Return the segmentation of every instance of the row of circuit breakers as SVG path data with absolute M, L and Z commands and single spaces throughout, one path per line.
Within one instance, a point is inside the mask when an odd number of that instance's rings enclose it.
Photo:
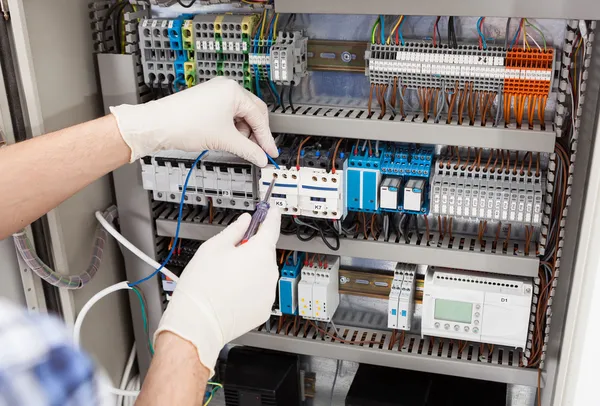
M 541 222 L 545 181 L 541 172 L 531 171 L 489 171 L 482 167 L 462 165 L 458 162 L 435 157 L 433 148 L 403 144 L 381 144 L 376 152 L 356 150 L 336 156 L 336 169 L 326 167 L 330 159 L 317 151 L 300 151 L 298 165 L 287 166 L 290 153 L 284 148 L 280 150 L 279 169 L 271 164 L 261 170 L 235 156 L 221 152 L 210 152 L 192 169 L 196 154 L 177 151 L 168 151 L 141 159 L 143 188 L 152 191 L 154 200 L 179 203 L 188 171 L 192 170 L 185 196 L 185 203 L 231 209 L 254 210 L 258 200 L 264 194 L 274 176 L 276 181 L 271 197 L 271 203 L 281 208 L 284 214 L 329 219 L 341 219 L 350 211 L 373 213 L 390 212 L 439 215 L 482 220 L 495 220 L 539 226 Z
M 398 263 L 389 289 L 388 308 L 388 327 L 392 329 L 417 332 L 422 335 L 502 345 L 518 348 L 525 348 L 533 293 L 532 279 L 487 274 L 451 269 L 430 267 L 423 276 L 418 274 L 416 265 Z M 327 322 L 332 320 L 340 302 L 339 284 L 340 258 L 333 256 L 319 256 L 311 261 L 305 253 L 298 253 L 294 256 L 289 255 L 281 266 L 276 302 L 273 307 L 273 315 L 295 315 L 306 319 Z M 172 282 L 163 279 L 163 288 L 169 297 L 175 286 Z M 415 304 L 415 292 L 423 288 L 423 304 Z M 425 279 L 422 288 L 417 287 L 416 281 Z M 414 314 L 421 314 L 420 326 L 419 319 Z

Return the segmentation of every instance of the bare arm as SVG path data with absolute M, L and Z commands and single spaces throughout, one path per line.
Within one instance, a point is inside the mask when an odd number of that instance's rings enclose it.
M 129 161 L 131 151 L 121 136 L 115 118 L 111 115 L 104 117 L 0 149 L 0 190 L 0 212 L 3 218 L 0 224 L 0 240 L 26 226 L 95 180 Z
M 188 406 L 201 405 L 204 397 L 204 391 L 209 375 L 209 370 L 201 364 L 195 346 L 170 332 L 163 332 L 157 338 L 155 343 L 156 351 L 148 373 L 145 379 L 141 393 L 136 402 L 136 406 L 173 405 Z

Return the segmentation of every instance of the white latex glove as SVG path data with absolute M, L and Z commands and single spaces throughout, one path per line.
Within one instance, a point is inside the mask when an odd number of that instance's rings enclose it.
M 250 223 L 251 216 L 247 213 L 242 214 L 236 221 L 216 236 L 202 244 L 182 274 L 173 295 L 154 335 L 155 340 L 161 332 L 169 331 L 194 344 L 197 348 L 200 360 L 210 371 L 212 377 L 218 355 L 224 345 L 268 320 L 275 297 L 276 287 L 279 274 L 276 259 L 276 243 L 279 237 L 281 215 L 278 208 L 272 207 L 256 235 L 242 246 L 237 246 L 241 240 Z
M 267 163 L 265 152 L 274 157 L 278 155 L 277 149 L 269 128 L 268 119 L 268 108 L 260 99 L 237 84 L 234 80 L 218 77 L 209 81 L 158 100 L 139 105 L 124 105 L 110 108 L 111 113 L 115 116 L 122 137 L 131 150 L 131 162 L 161 150 L 181 150 L 191 152 L 201 152 L 205 150 L 218 150 L 230 152 L 263 168 Z

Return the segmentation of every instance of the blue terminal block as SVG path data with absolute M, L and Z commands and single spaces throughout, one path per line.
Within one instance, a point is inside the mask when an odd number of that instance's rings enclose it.
M 305 260 L 305 253 L 299 253 L 295 264 L 292 255 L 288 257 L 280 272 L 281 275 L 278 286 L 279 292 L 279 309 L 283 314 L 296 315 L 298 314 L 298 298 L 297 289 L 300 278 L 300 274 Z
M 183 50 L 182 33 L 183 19 L 176 19 L 169 22 L 168 34 L 169 38 L 170 44 L 171 49 L 175 51 L 179 50 Z
M 346 198 L 348 210 L 373 213 L 379 211 L 378 191 L 381 180 L 381 165 L 387 152 L 385 147 L 380 147 L 379 151 L 371 152 L 370 154 L 368 150 L 360 151 L 356 150 L 349 156 L 346 178 Z

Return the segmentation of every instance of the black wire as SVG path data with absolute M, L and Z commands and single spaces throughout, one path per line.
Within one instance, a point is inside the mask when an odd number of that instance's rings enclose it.
M 323 242 L 327 247 L 333 251 L 339 250 L 340 246 L 340 239 L 338 234 L 334 227 L 328 222 L 325 222 L 326 225 L 329 230 L 334 232 L 332 233 L 327 233 L 317 224 L 315 224 L 319 230 L 320 235 Z M 335 242 L 335 246 L 330 243 L 326 238 L 333 238 Z
M 272 112 L 276 111 L 279 106 L 278 99 L 273 90 L 271 86 L 269 86 L 271 85 L 267 86 L 269 92 L 274 102 L 273 107 L 271 110 L 271 112 Z
M 284 86 L 282 86 L 281 91 L 279 94 L 279 97 L 281 101 L 282 112 L 285 113 L 287 109 L 285 106 L 284 102 L 285 92 L 286 87 Z
M 317 230 L 312 229 L 307 227 L 310 231 L 310 234 L 307 234 L 307 237 L 302 236 L 303 231 L 301 227 L 299 225 L 296 230 L 296 235 L 299 240 L 303 242 L 311 241 L 317 234 Z
M 193 6 L 196 2 L 198 0 L 191 0 L 190 3 L 186 4 L 183 3 L 182 0 L 177 0 L 178 4 L 185 8 L 189 8 Z
M 293 81 L 292 80 L 290 87 L 289 85 L 289 90 L 288 99 L 290 107 L 292 110 L 292 114 L 295 114 L 295 110 L 296 111 L 294 107 L 292 98 L 293 90 L 295 82 Z
M 108 22 L 112 20 L 112 15 L 119 7 L 123 7 L 129 3 L 127 2 L 123 2 L 121 3 L 116 3 L 111 6 L 107 11 L 102 27 L 102 43 L 105 48 L 105 52 L 109 51 L 108 50 L 106 35 L 108 28 Z M 113 40 L 117 41 L 114 36 L 114 32 L 115 28 L 113 23 Z
M 442 46 L 442 41 L 441 34 L 439 28 L 439 22 L 441 18 L 439 15 L 436 19 L 434 26 L 435 31 L 436 31 L 440 47 Z
M 509 42 L 509 35 L 511 19 L 510 16 L 507 20 L 506 26 L 505 41 L 505 50 L 508 50 Z
M 454 17 L 450 16 L 448 20 L 448 43 L 450 48 L 457 48 L 458 46 L 456 37 L 456 33 L 454 23 Z

